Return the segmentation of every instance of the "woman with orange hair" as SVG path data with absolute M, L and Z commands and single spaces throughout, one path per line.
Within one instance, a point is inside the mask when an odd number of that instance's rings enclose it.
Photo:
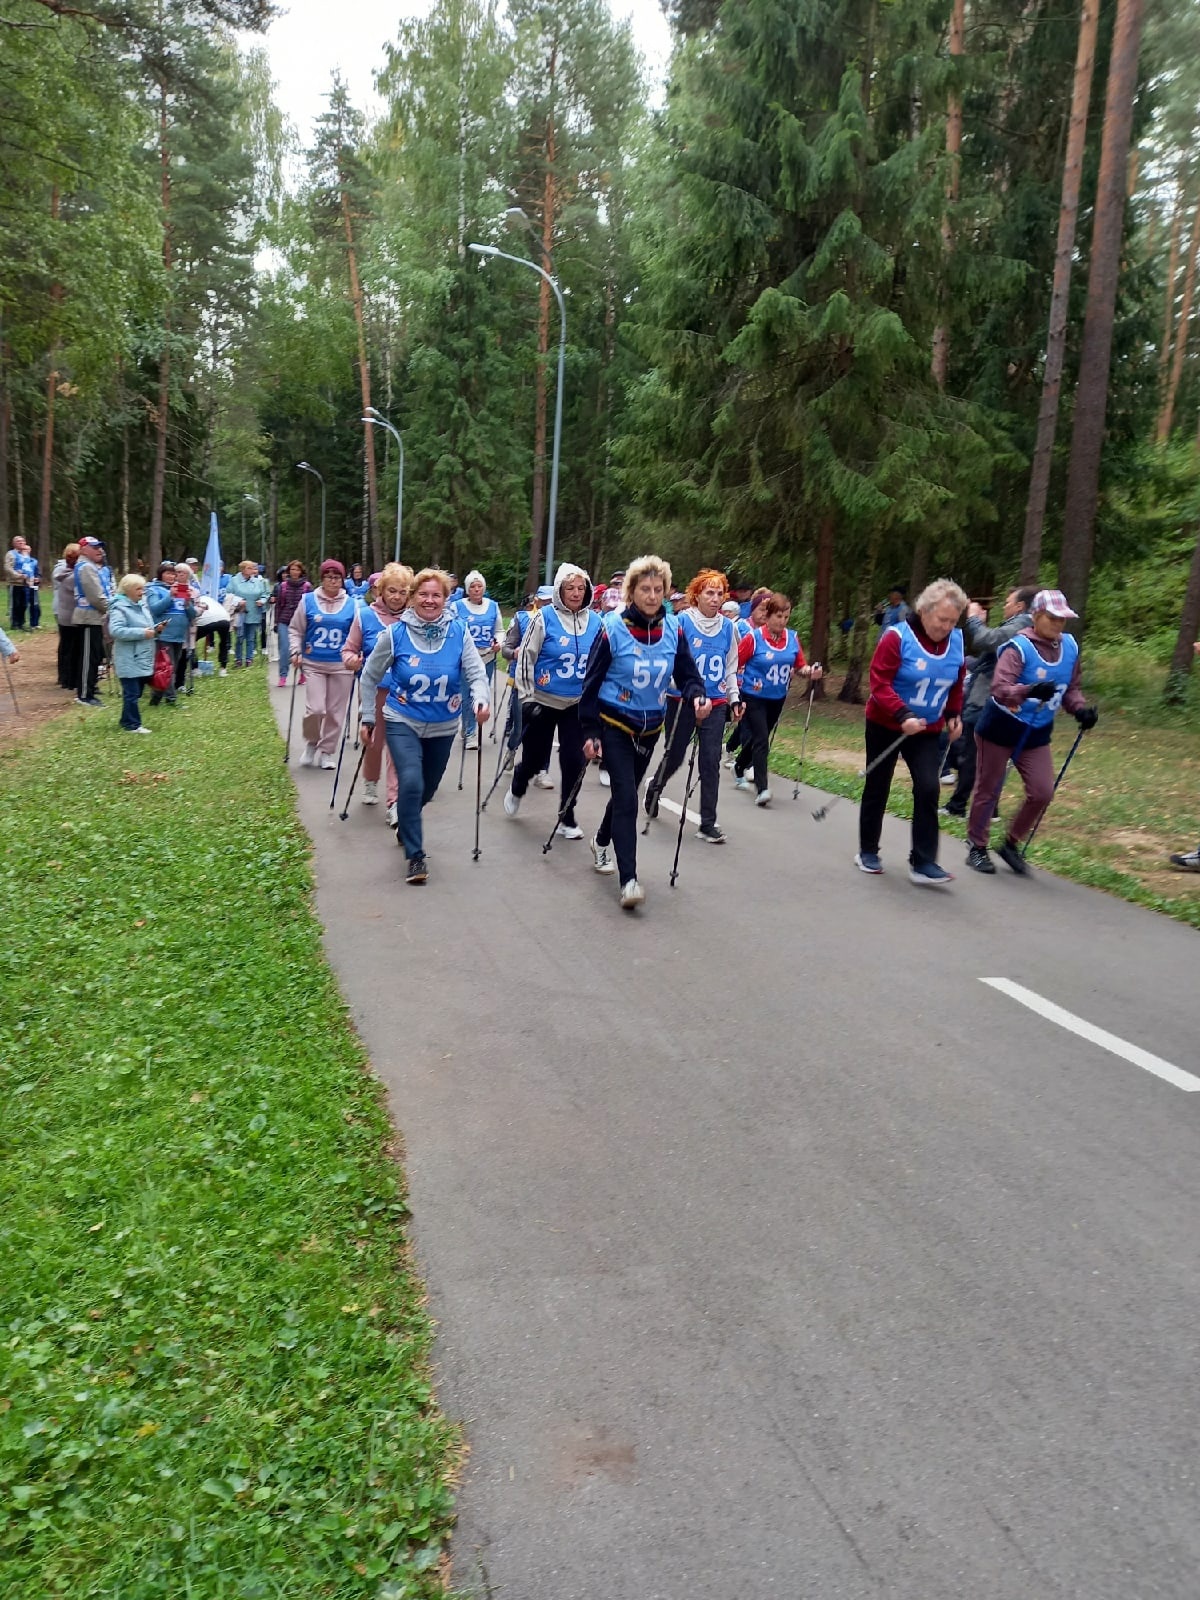
M 698 726 L 701 822 L 695 837 L 719 845 L 725 837 L 716 820 L 722 741 L 728 713 L 737 723 L 743 711 L 737 679 L 738 635 L 733 621 L 721 612 L 729 592 L 725 574 L 705 568 L 690 581 L 684 594 L 686 606 L 678 613 L 679 623 L 705 687 L 712 709 L 706 721 Z M 659 766 L 647 787 L 643 804 L 650 818 L 657 816 L 662 791 L 684 761 L 689 743 L 697 727 L 693 706 L 673 689 L 667 714 L 668 740 Z

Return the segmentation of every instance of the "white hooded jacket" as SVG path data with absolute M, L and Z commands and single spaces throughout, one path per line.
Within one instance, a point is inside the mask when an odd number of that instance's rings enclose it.
M 562 710 L 578 702 L 579 693 L 567 696 L 554 694 L 535 686 L 535 667 L 546 636 L 546 612 L 552 609 L 563 632 L 578 637 L 586 632 L 590 624 L 593 587 L 586 570 L 565 561 L 557 569 L 553 584 L 555 598 L 550 607 L 544 607 L 533 614 L 523 637 L 516 661 L 516 685 L 522 702 L 532 701 Z M 571 612 L 562 601 L 562 585 L 571 578 L 583 578 L 585 586 L 584 600 L 579 611 Z M 582 693 L 582 677 L 577 687 Z

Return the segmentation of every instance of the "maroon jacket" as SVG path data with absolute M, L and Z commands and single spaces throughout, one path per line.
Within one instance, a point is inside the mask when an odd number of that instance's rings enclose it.
M 301 580 L 298 584 L 286 577 L 278 583 L 275 590 L 276 620 L 277 627 L 289 625 L 292 618 L 304 595 L 312 590 L 312 585 L 307 579 Z
M 898 730 L 911 713 L 894 689 L 893 682 L 901 664 L 901 655 L 898 635 L 889 628 L 881 636 L 870 665 L 870 693 L 865 712 L 867 719 L 889 729 Z M 965 661 L 944 703 L 943 714 L 938 720 L 927 724 L 926 732 L 937 732 L 941 730 L 947 717 L 957 717 L 962 713 Z M 945 655 L 952 637 L 935 644 L 925 632 L 916 613 L 910 613 L 905 620 L 926 652 L 935 659 Z

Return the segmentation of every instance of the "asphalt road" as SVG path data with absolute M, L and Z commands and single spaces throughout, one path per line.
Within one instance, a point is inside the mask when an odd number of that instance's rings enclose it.
M 821 825 L 783 783 L 769 811 L 723 787 L 724 848 L 684 840 L 678 888 L 667 888 L 676 821 L 665 812 L 640 852 L 647 906 L 624 914 L 581 841 L 542 852 L 556 796 L 533 790 L 516 822 L 489 806 L 480 862 L 472 862 L 473 782 L 456 792 L 457 758 L 426 815 L 431 881 L 411 889 L 381 812 L 354 806 L 344 825 L 329 811 L 330 775 L 296 771 L 302 814 L 312 833 L 328 951 L 404 1137 L 417 1249 L 437 1323 L 439 1396 L 471 1444 L 453 1553 L 457 1587 L 506 1600 L 860 1600 L 1195 1600 L 1200 1593 L 1200 1092 L 1194 931 L 1051 876 L 960 876 L 945 893 L 912 887 L 904 874 L 907 825 L 888 819 L 881 879 L 854 870 L 856 807 L 843 801 Z M 1188 1075 L 1175 1082 L 1042 1016 L 982 979 L 1005 979 Z M 589 774 L 579 819 L 595 825 L 605 794 Z M 942 863 L 959 872 L 962 845 L 945 840 Z

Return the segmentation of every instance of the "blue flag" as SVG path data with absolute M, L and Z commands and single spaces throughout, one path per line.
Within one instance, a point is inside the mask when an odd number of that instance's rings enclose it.
M 214 510 L 211 514 L 209 537 L 203 564 L 200 586 L 201 593 L 215 600 L 219 598 L 221 567 L 221 559 L 217 515 Z

